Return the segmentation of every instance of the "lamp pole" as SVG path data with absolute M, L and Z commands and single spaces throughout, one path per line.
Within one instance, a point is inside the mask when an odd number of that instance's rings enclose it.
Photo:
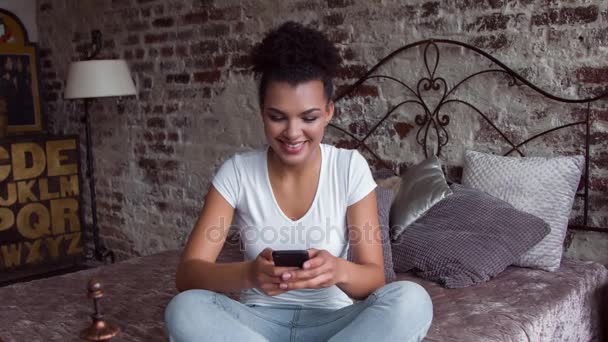
M 107 262 L 108 256 L 113 264 L 115 260 L 115 256 L 113 252 L 105 247 L 105 245 L 100 241 L 97 217 L 96 195 L 95 186 L 95 177 L 93 163 L 93 157 L 91 133 L 91 126 L 89 112 L 89 102 L 92 101 L 88 98 L 84 98 L 84 115 L 86 142 L 87 168 L 86 174 L 89 180 L 89 187 L 91 203 L 91 210 L 93 235 L 94 249 L 94 257 L 99 261 Z M 92 36 L 92 50 L 90 54 L 86 56 L 86 60 L 91 60 L 95 58 L 101 50 L 102 44 L 102 33 L 98 30 L 94 30 L 91 32 Z

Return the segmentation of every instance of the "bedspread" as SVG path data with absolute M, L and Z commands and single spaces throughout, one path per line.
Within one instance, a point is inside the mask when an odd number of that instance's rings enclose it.
M 408 275 L 400 274 L 399 278 L 418 282 L 430 292 L 434 305 L 434 321 L 425 341 L 599 341 L 600 313 L 604 320 L 602 325 L 606 327 L 606 312 L 598 313 L 608 277 L 608 272 L 604 266 L 590 262 L 564 261 L 560 270 L 555 273 L 512 267 L 486 284 L 465 289 L 445 289 L 437 285 Z M 165 341 L 163 314 L 165 306 L 176 293 L 174 285 L 174 273 L 179 255 L 179 251 L 169 251 L 107 266 L 0 288 L 0 337 L 4 342 L 21 341 L 79 341 L 78 332 L 89 324 L 92 311 L 92 302 L 86 298 L 86 286 L 90 277 L 97 276 L 102 280 L 106 295 L 100 303 L 105 317 L 121 326 L 123 332 L 111 341 Z M 239 256 L 224 251 L 219 260 L 233 260 Z

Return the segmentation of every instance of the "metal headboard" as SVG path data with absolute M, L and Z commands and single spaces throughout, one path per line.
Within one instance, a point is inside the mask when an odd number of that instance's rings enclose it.
M 383 79 L 391 81 L 403 87 L 413 98 L 401 102 L 389 108 L 387 113 L 379 120 L 360 138 L 348 130 L 333 123 L 329 126 L 348 136 L 354 143 L 349 147 L 365 149 L 381 165 L 394 171 L 393 167 L 370 148 L 366 142 L 384 122 L 402 106 L 411 104 L 418 106 L 423 110 L 424 114 L 415 116 L 415 123 L 418 127 L 416 134 L 416 141 L 423 149 L 426 158 L 429 154 L 430 149 L 436 156 L 441 156 L 443 147 L 447 145 L 450 140 L 450 135 L 447 129 L 450 123 L 450 115 L 440 113 L 444 106 L 451 103 L 456 103 L 466 106 L 476 113 L 497 132 L 510 147 L 505 156 L 515 152 L 521 156 L 525 156 L 521 148 L 528 143 L 552 132 L 574 126 L 584 126 L 584 148 L 585 154 L 584 185 L 581 193 L 576 195 L 583 198 L 583 221 L 581 225 L 570 226 L 569 229 L 593 231 L 608 233 L 608 228 L 589 227 L 588 223 L 589 209 L 590 163 L 590 116 L 592 103 L 603 99 L 608 101 L 608 92 L 593 97 L 576 99 L 563 98 L 549 93 L 541 89 L 491 55 L 473 46 L 458 41 L 443 39 L 429 39 L 406 45 L 392 52 L 375 65 L 353 84 L 337 94 L 335 98 L 336 102 L 356 94 L 357 89 L 365 82 L 372 79 Z M 533 135 L 517 143 L 513 141 L 487 115 L 474 105 L 466 101 L 453 97 L 454 93 L 459 87 L 482 74 L 503 74 L 508 78 L 508 86 L 526 86 L 543 97 L 558 102 L 586 105 L 584 119 L 557 126 Z M 449 89 L 446 80 L 436 74 L 440 58 L 440 52 L 438 44 L 444 44 L 461 47 L 474 52 L 492 62 L 494 67 L 473 73 L 465 77 Z M 423 61 L 426 74 L 416 82 L 415 88 L 408 86 L 404 81 L 389 75 L 375 75 L 378 69 L 404 52 L 419 46 L 423 48 Z M 422 95 L 423 91 L 442 91 L 439 101 L 432 106 L 427 103 Z M 429 139 L 429 132 L 434 132 L 435 139 Z

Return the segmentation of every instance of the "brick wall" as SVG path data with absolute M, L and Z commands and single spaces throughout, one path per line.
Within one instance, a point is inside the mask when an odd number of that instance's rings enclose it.
M 80 120 L 82 105 L 77 101 L 63 101 L 62 96 L 69 61 L 80 59 L 89 42 L 91 29 L 103 30 L 105 46 L 100 57 L 127 59 L 139 86 L 139 99 L 106 99 L 97 101 L 91 110 L 101 236 L 121 259 L 148 254 L 182 245 L 197 217 L 211 176 L 224 159 L 236 151 L 264 143 L 261 123 L 258 117 L 254 81 L 246 68 L 249 48 L 270 28 L 290 18 L 322 28 L 339 47 L 345 62 L 338 83 L 342 86 L 351 82 L 382 57 L 403 44 L 431 37 L 449 38 L 473 44 L 489 52 L 548 91 L 565 96 L 586 96 L 608 88 L 608 5 L 602 0 L 468 0 L 435 1 L 363 0 L 257 1 L 218 0 L 38 0 L 38 17 L 42 88 L 49 132 L 85 134 Z M 510 92 L 526 92 L 517 88 L 499 89 L 500 80 L 480 90 L 491 116 L 506 125 L 508 133 L 520 138 L 531 131 L 529 113 L 544 124 L 561 120 L 556 113 L 572 118 L 581 110 L 574 108 L 565 110 L 560 106 L 542 107 L 533 99 L 531 107 L 507 100 Z M 356 133 L 363 133 L 400 93 L 382 84 L 365 84 L 355 97 L 342 102 L 336 122 Z M 608 226 L 608 157 L 605 138 L 608 127 L 608 109 L 596 108 L 593 115 L 594 162 L 592 172 L 593 224 Z M 406 111 L 384 127 L 384 133 L 372 145 L 397 164 L 411 164 L 421 159 L 420 150 L 413 143 L 417 129 L 412 116 Z M 450 163 L 456 163 L 465 142 L 477 142 L 491 150 L 497 137 L 475 117 L 463 115 L 459 122 L 453 112 L 453 145 L 445 151 Z M 608 262 L 608 234 L 577 233 L 568 252 L 571 256 Z M 487 64 L 466 56 L 460 49 L 449 49 L 442 53 L 440 72 L 451 77 Z M 542 154 L 572 154 L 578 152 L 569 138 L 572 134 L 564 133 L 537 143 L 531 149 Z M 421 76 L 421 51 L 416 51 L 386 68 L 408 78 Z M 328 141 L 347 144 L 331 131 Z

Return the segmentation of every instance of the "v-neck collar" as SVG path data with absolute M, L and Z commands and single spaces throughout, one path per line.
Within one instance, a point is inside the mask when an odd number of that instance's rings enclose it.
M 276 209 L 281 215 L 285 219 L 292 224 L 300 222 L 308 216 L 315 206 L 318 199 L 323 179 L 322 174 L 325 160 L 324 150 L 322 144 L 319 145 L 321 159 L 318 178 L 317 186 L 314 198 L 310 206 L 304 214 L 298 220 L 293 220 L 286 215 L 281 208 L 276 198 L 270 181 L 268 159 L 268 154 L 270 146 L 271 145 L 267 145 L 264 154 L 264 167 L 266 179 L 267 186 Z

